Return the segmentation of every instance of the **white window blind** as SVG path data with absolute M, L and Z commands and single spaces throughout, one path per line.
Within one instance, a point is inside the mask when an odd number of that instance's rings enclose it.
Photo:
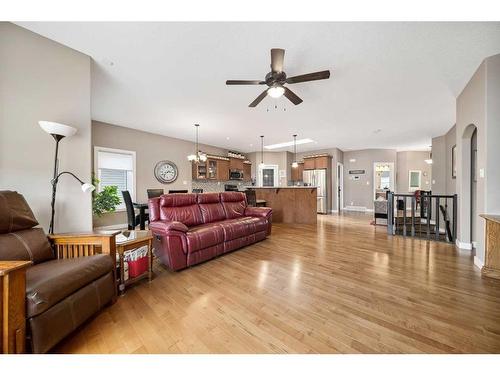
M 105 186 L 116 186 L 121 202 L 117 209 L 124 209 L 125 207 L 121 191 L 128 190 L 133 200 L 135 199 L 134 182 L 134 164 L 135 153 L 120 150 L 114 151 L 108 149 L 104 150 L 96 150 L 95 154 L 97 171 L 97 177 L 99 181 L 98 191 L 102 191 Z

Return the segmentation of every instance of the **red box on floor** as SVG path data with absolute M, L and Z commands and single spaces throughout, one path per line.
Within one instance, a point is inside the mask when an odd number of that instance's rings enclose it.
M 149 258 L 146 256 L 133 261 L 128 261 L 128 266 L 129 278 L 134 278 L 139 276 L 148 271 L 149 267 Z

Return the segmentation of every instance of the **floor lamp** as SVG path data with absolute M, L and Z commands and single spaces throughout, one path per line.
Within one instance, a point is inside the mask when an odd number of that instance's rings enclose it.
M 57 184 L 59 179 L 63 174 L 67 174 L 75 178 L 80 183 L 83 192 L 92 192 L 95 188 L 92 184 L 84 182 L 73 173 L 65 171 L 58 173 L 58 155 L 59 143 L 63 138 L 71 136 L 75 134 L 77 130 L 76 128 L 66 125 L 48 121 L 39 121 L 39 124 L 42 129 L 53 137 L 56 143 L 54 162 L 54 166 L 53 177 L 51 181 L 52 187 L 51 216 L 49 228 L 49 234 L 53 234 L 54 232 L 55 202 L 56 198 Z

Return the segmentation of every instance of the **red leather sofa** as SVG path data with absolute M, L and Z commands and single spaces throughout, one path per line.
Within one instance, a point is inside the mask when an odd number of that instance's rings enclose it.
M 272 209 L 264 207 L 251 207 L 247 205 L 245 194 L 240 192 L 225 192 L 223 193 L 184 194 L 167 194 L 157 198 L 149 199 L 149 215 L 150 221 L 149 228 L 153 231 L 155 254 L 163 264 L 173 270 L 179 270 L 208 260 L 223 254 L 265 239 L 271 233 Z

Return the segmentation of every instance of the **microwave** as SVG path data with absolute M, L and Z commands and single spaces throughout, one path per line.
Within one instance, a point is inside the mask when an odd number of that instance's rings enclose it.
M 229 176 L 230 180 L 242 180 L 243 178 L 243 172 L 239 170 L 230 170 L 230 172 Z

